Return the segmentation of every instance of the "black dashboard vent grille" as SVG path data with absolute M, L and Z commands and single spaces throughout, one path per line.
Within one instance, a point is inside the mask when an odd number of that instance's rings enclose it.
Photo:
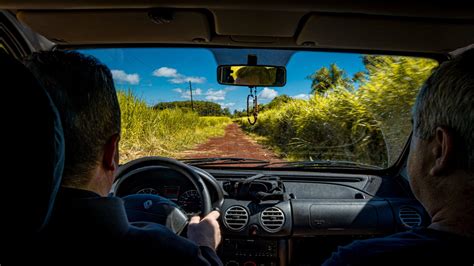
M 277 232 L 282 228 L 285 222 L 285 216 L 283 212 L 279 208 L 275 207 L 269 207 L 264 210 L 261 214 L 261 221 L 263 229 L 267 231 L 272 233 Z
M 403 225 L 407 227 L 413 227 L 420 226 L 422 222 L 422 218 L 418 211 L 412 208 L 408 207 L 401 207 L 399 211 L 399 217 Z
M 243 229 L 247 224 L 249 219 L 249 217 L 248 213 L 246 209 L 240 206 L 232 206 L 226 210 L 223 221 L 224 221 L 225 226 L 229 229 L 235 231 L 239 231 Z

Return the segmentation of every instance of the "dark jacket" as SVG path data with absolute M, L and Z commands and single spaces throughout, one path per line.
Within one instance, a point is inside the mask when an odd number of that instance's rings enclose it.
M 343 265 L 467 265 L 469 266 L 474 265 L 474 240 L 469 238 L 453 234 L 420 227 L 406 232 L 399 233 L 382 238 L 375 238 L 353 242 L 346 246 L 340 247 L 322 266 Z
M 102 197 L 90 191 L 66 188 L 62 188 L 59 192 L 55 209 L 44 235 L 45 243 L 47 243 L 47 250 L 52 251 L 56 254 L 61 251 L 62 257 L 70 258 L 63 263 L 72 262 L 77 265 L 79 261 L 85 262 L 90 261 L 105 260 L 110 263 L 122 264 L 128 261 L 132 261 L 134 265 L 144 264 L 151 265 L 223 265 L 213 249 L 206 247 L 200 247 L 188 239 L 178 236 L 163 226 L 156 224 L 152 224 L 140 228 L 130 225 L 127 219 L 122 199 L 115 197 Z M 48 257 L 47 252 L 43 253 Z

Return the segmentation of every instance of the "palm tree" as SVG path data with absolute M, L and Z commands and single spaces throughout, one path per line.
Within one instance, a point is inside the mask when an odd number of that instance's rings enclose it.
M 306 78 L 312 80 L 311 89 L 311 94 L 317 94 L 324 95 L 327 91 L 332 90 L 339 88 L 352 89 L 353 85 L 352 80 L 348 78 L 346 72 L 338 67 L 334 62 L 328 67 L 323 67 L 316 71 L 311 75 Z

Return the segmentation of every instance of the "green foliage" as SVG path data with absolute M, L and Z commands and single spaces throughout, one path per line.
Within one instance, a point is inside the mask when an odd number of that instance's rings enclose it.
M 320 83 L 315 84 L 321 87 L 312 87 L 312 92 L 317 91 L 309 100 L 299 100 L 291 99 L 275 108 L 268 108 L 259 115 L 258 122 L 252 126 L 243 118 L 237 120 L 246 131 L 258 135 L 263 142 L 291 160 L 325 159 L 330 160 L 346 160 L 385 167 L 391 165 L 398 157 L 411 130 L 410 121 L 410 112 L 417 93 L 422 84 L 427 78 L 437 63 L 432 60 L 402 57 L 378 56 L 365 56 L 364 61 L 366 68 L 365 74 L 358 72 L 352 80 L 347 78 L 342 70 L 338 69 L 336 65 L 331 65 L 331 69 L 323 68 L 314 73 L 321 75 L 332 72 L 340 73 L 336 75 L 329 74 L 328 78 L 337 77 L 335 82 L 324 82 L 331 79 L 318 79 Z M 355 82 L 359 82 L 360 86 L 355 90 Z
M 317 94 L 324 95 L 328 91 L 334 90 L 340 88 L 344 88 L 346 89 L 353 88 L 352 80 L 348 78 L 346 72 L 338 67 L 335 63 L 334 63 L 329 66 L 329 68 L 323 67 L 316 71 L 311 75 L 306 78 L 312 80 L 311 90 L 311 94 Z
M 272 101 L 267 104 L 261 106 L 260 110 L 265 110 L 278 108 L 283 105 L 293 100 L 292 99 L 289 95 L 283 94 L 282 95 L 276 96 Z
M 139 99 L 130 92 L 119 91 L 118 95 L 122 116 L 122 129 L 120 145 L 120 159 L 122 163 L 144 156 L 178 156 L 180 152 L 191 148 L 198 144 L 207 141 L 208 137 L 223 136 L 225 127 L 231 122 L 230 117 L 211 117 L 213 116 L 200 117 L 197 113 L 177 108 L 158 110 L 148 107 L 145 102 Z
M 193 105 L 190 101 L 176 101 L 174 102 L 162 102 L 157 104 L 152 108 L 159 110 L 174 109 L 178 108 L 184 110 L 191 111 L 193 106 L 195 111 L 201 116 L 230 116 L 230 112 L 226 112 L 226 111 L 222 109 L 220 105 L 216 103 L 207 101 L 193 101 Z
M 433 69 L 438 65 L 437 61 L 420 58 L 393 56 L 376 56 L 370 55 L 364 57 L 364 62 L 367 72 L 366 77 L 366 81 L 362 84 L 357 93 L 360 100 L 369 109 L 382 132 L 385 140 L 389 163 L 395 162 L 404 146 L 407 137 L 411 131 L 411 110 L 416 98 L 416 96 L 424 81 L 429 77 Z
M 261 112 L 266 111 L 271 109 L 275 109 L 279 108 L 284 105 L 293 100 L 291 97 L 285 94 L 283 94 L 276 97 L 271 101 L 267 104 L 259 104 L 259 111 Z M 247 117 L 247 112 L 245 109 L 240 111 L 239 110 L 235 110 L 233 111 L 232 118 L 236 118 Z
M 222 115 L 224 116 L 231 117 L 232 115 L 229 108 L 224 108 L 222 111 Z
M 279 108 L 266 111 L 260 114 L 257 124 L 251 126 L 242 118 L 241 125 L 247 130 L 267 138 L 267 144 L 271 145 L 284 156 L 291 160 L 330 160 L 346 160 L 370 163 L 384 161 L 384 146 L 376 125 L 366 108 L 359 102 L 354 94 L 346 90 L 328 91 L 326 96 L 316 95 L 309 100 L 294 100 Z M 367 152 L 368 149 L 376 152 Z
M 237 118 L 246 117 L 247 115 L 247 113 L 245 109 L 240 111 L 238 110 L 234 110 L 232 116 L 233 118 Z

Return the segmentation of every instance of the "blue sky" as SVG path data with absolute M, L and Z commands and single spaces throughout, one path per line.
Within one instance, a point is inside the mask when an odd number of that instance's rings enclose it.
M 81 50 L 80 52 L 95 56 L 112 70 L 117 89 L 130 89 L 139 97 L 145 100 L 148 104 L 153 105 L 159 102 L 189 100 L 189 88 L 188 81 L 192 82 L 194 99 L 212 101 L 220 104 L 224 107 L 228 107 L 231 111 L 244 109 L 246 105 L 246 97 L 250 90 L 246 87 L 236 87 L 220 85 L 216 79 L 217 64 L 212 54 L 209 50 L 202 48 L 111 48 L 107 49 Z M 287 82 L 284 87 L 264 88 L 258 88 L 259 99 L 260 103 L 266 103 L 276 96 L 284 94 L 298 98 L 308 97 L 311 83 L 306 77 L 321 67 L 334 63 L 347 72 L 350 77 L 356 72 L 364 70 L 361 55 L 355 54 L 301 51 L 294 54 L 287 64 Z

